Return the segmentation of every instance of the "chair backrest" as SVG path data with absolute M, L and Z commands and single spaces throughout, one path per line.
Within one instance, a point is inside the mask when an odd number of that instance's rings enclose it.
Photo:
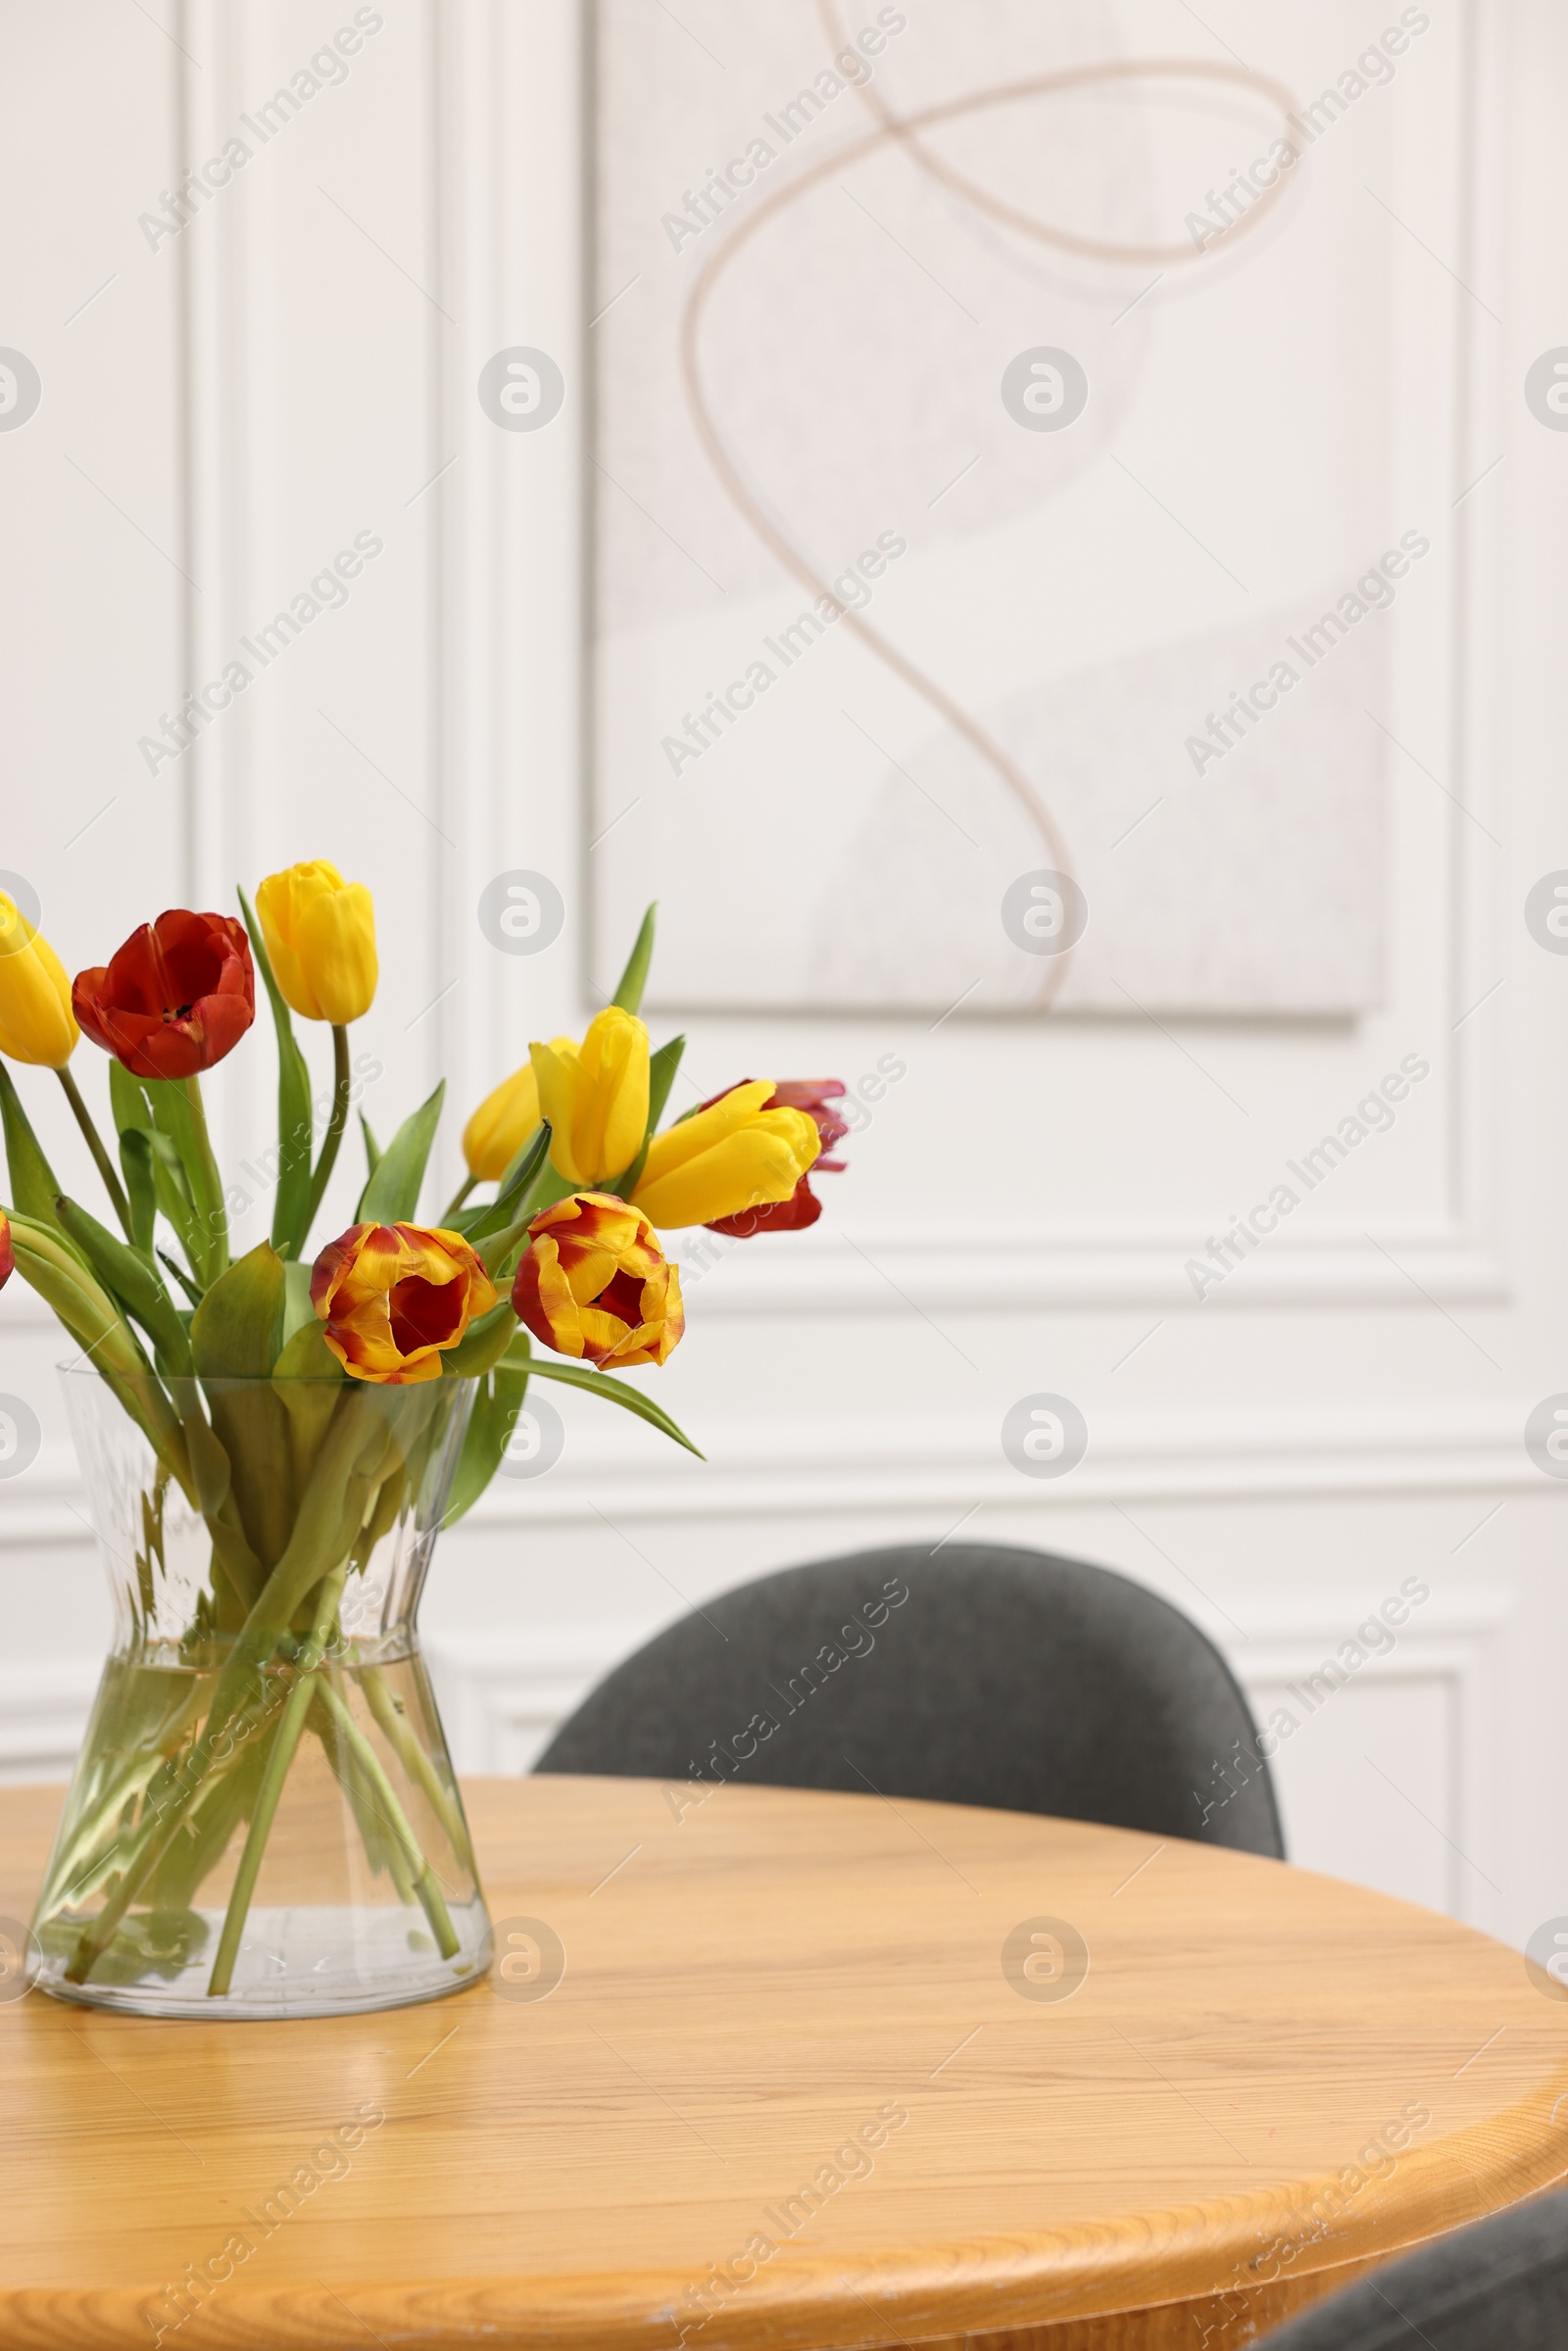
M 1568 2341 L 1568 2193 L 1560 2191 L 1513 2207 L 1485 2221 L 1444 2236 L 1319 2304 L 1265 2338 L 1266 2351 L 1415 2351 L 1423 2343 L 1432 2351 L 1560 2351 Z
M 1105 1569 L 1026 1549 L 956 1544 L 890 1547 L 776 1572 L 702 1605 L 614 1668 L 560 1730 L 536 1767 L 540 1772 L 710 1780 L 884 1793 L 1058 1815 L 1196 1839 L 1283 1859 L 1279 1814 L 1247 1701 L 1219 1651 L 1184 1615 L 1149 1590 Z

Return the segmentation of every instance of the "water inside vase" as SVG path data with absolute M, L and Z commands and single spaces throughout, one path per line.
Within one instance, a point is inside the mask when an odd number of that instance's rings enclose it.
M 204 1655 L 162 1642 L 137 1643 L 108 1661 L 37 1916 L 41 1985 L 61 1997 L 173 2016 L 297 2016 L 337 2013 L 433 1998 L 478 1980 L 489 1961 L 489 1931 L 463 1810 L 418 1644 L 406 1631 L 365 1646 L 339 1641 L 336 1653 L 239 1661 L 232 1644 L 210 1644 Z M 298 1734 L 284 1771 L 278 1768 L 291 1723 Z M 276 1801 L 264 1837 L 255 1826 Z

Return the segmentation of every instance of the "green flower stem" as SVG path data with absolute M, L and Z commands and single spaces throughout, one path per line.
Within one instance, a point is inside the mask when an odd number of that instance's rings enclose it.
M 188 1106 L 190 1137 L 195 1163 L 186 1169 L 203 1234 L 201 1249 L 202 1263 L 194 1269 L 208 1288 L 226 1269 L 229 1261 L 227 1219 L 222 1179 L 214 1153 L 198 1076 L 194 1074 L 177 1083 Z
M 337 1608 L 347 1571 L 346 1562 L 323 1578 L 310 1635 L 298 1660 L 297 1677 L 274 1736 L 230 1898 L 208 1986 L 210 1998 L 228 1994 L 244 1927 L 282 1790 L 318 1686 L 316 1679 L 325 1645 L 326 1634 Z
M 379 1666 L 367 1670 L 362 1684 L 373 1715 L 411 1781 L 416 1783 L 423 1790 L 456 1855 L 474 1877 L 477 1873 L 462 1811 L 452 1791 L 444 1785 L 431 1759 L 417 1738 L 398 1697 L 389 1689 Z
M 476 1187 L 480 1179 L 471 1173 L 458 1190 L 444 1211 L 441 1220 L 443 1226 L 450 1226 L 452 1219 L 463 1207 Z
M 49 1917 L 63 1899 L 91 1891 L 104 1875 L 115 1868 L 115 1842 L 85 1871 L 80 1870 L 81 1855 L 91 1851 L 119 1815 L 139 1798 L 170 1761 L 170 1751 L 195 1705 L 194 1693 L 186 1693 L 154 1729 L 149 1739 L 135 1741 L 133 1730 L 122 1721 L 95 1726 L 94 1746 L 101 1752 L 116 1745 L 116 1731 L 123 1733 L 120 1744 L 131 1746 L 131 1760 L 118 1778 L 98 1789 L 67 1847 L 61 1853 L 36 1907 L 40 1918 Z
M 126 1240 L 134 1245 L 135 1237 L 128 1200 L 106 1148 L 68 1064 L 58 1068 L 56 1072 L 79 1128 L 90 1151 Z
M 436 1878 L 417 1841 L 381 1764 L 329 1679 L 319 1683 L 321 1696 L 340 1727 L 369 1784 L 373 1801 L 386 1827 L 402 1845 L 410 1863 L 416 1890 L 426 1915 L 442 1958 L 451 1959 L 461 1947 Z
M 124 1913 L 161 1865 L 179 1834 L 198 1820 L 206 1803 L 221 1794 L 224 1775 L 246 1750 L 236 1743 L 221 1759 L 215 1756 L 210 1742 L 199 1763 L 191 1766 L 180 1793 L 150 1811 L 130 1837 L 120 1860 L 121 1880 L 96 1918 L 83 1931 L 65 1976 L 68 1983 L 84 1984 L 115 1936 Z M 67 1886 L 57 1900 L 102 1884 L 117 1855 L 113 1844 L 84 1877 Z M 230 1708 L 224 1724 L 234 1721 L 235 1709 Z
M 300 1249 L 303 1254 L 312 1225 L 318 1210 L 337 1157 L 349 1110 L 351 1080 L 347 1027 L 335 1024 L 332 1029 L 334 1056 L 334 1096 L 320 1153 L 312 1178 L 305 1213 L 300 1230 Z
M 417 1900 L 413 1873 L 406 1849 L 382 1818 L 356 1753 L 342 1727 L 324 1703 L 319 1688 L 309 1727 L 317 1734 L 357 1823 L 372 1872 L 384 1866 L 391 1878 L 401 1903 L 412 1908 Z
M 289 1541 L 250 1609 L 238 1642 L 239 1653 L 220 1683 L 214 1704 L 215 1719 L 231 1679 L 265 1658 L 288 1630 L 295 1611 L 326 1572 L 347 1560 L 373 1492 L 381 1484 L 395 1433 L 374 1400 L 383 1391 L 366 1393 L 346 1384 L 316 1458 Z
M 289 1543 L 250 1611 L 213 1698 L 197 1760 L 181 1794 L 164 1813 L 143 1823 L 129 1843 L 120 1884 L 80 1941 L 68 1972 L 68 1981 L 84 1983 L 118 1930 L 121 1919 L 158 1866 L 214 1763 L 214 1749 L 242 1708 L 246 1685 L 258 1668 L 270 1660 L 287 1636 L 293 1611 L 329 1570 L 342 1563 L 363 1520 L 375 1480 L 360 1474 L 362 1464 L 384 1461 L 390 1431 L 364 1397 L 344 1394 L 318 1456 Z

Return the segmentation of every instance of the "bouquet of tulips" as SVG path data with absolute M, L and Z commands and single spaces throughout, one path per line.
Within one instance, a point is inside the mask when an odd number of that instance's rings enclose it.
M 378 968 L 370 893 L 319 859 L 270 876 L 234 915 L 170 910 L 72 983 L 45 938 L 0 894 L 0 1056 L 56 1071 L 100 1175 L 108 1204 L 98 1215 L 61 1188 L 2 1057 L 0 1097 L 12 1203 L 0 1213 L 0 1285 L 16 1271 L 46 1300 L 150 1453 L 150 1477 L 134 1496 L 119 1650 L 136 1669 L 107 1676 L 40 1906 L 38 1931 L 61 1990 L 190 1976 L 219 1918 L 194 1904 L 210 1877 L 225 1891 L 205 1995 L 229 1993 L 271 1828 L 300 1754 L 314 1750 L 360 1828 L 366 1867 L 423 1915 L 438 1961 L 470 1966 L 455 1913 L 479 1898 L 458 1794 L 427 1690 L 398 1684 L 429 1543 L 482 1494 L 504 1457 L 530 1377 L 580 1387 L 691 1443 L 627 1372 L 664 1363 L 685 1329 L 679 1280 L 662 1233 L 702 1224 L 738 1236 L 808 1226 L 821 1211 L 808 1178 L 846 1129 L 833 1108 L 842 1085 L 744 1081 L 662 1126 L 683 1053 L 680 1037 L 654 1051 L 638 1011 L 654 944 L 651 907 L 614 997 L 580 1038 L 541 1043 L 471 1115 L 463 1140 L 469 1176 L 435 1225 L 414 1222 L 442 1105 L 440 1086 L 381 1148 L 361 1116 L 367 1169 L 353 1224 L 320 1247 L 311 1237 L 352 1107 L 349 1029 L 373 1002 Z M 208 1134 L 200 1079 L 251 1031 L 261 974 L 278 1055 L 276 1176 L 270 1238 L 232 1258 L 225 1189 Z M 335 1085 L 320 1136 L 294 1017 L 331 1027 Z M 80 1033 L 107 1053 L 112 1150 L 72 1074 Z M 200 1543 L 196 1570 L 173 1571 L 170 1512 Z

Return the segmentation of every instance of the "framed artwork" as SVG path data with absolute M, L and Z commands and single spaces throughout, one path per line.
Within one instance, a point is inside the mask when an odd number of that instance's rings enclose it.
M 1385 802 L 1392 761 L 1434 761 L 1455 560 L 1451 467 L 1465 294 L 1405 226 L 1421 172 L 1454 175 L 1462 137 L 1458 42 L 1419 7 L 1307 24 L 1282 0 L 1258 0 L 1242 60 L 1171 0 L 995 0 L 983 11 L 834 0 L 760 13 L 735 0 L 685 0 L 677 19 L 639 0 L 599 0 L 591 80 L 595 167 L 594 787 L 590 867 L 602 935 L 618 939 L 649 895 L 671 910 L 657 985 L 668 1006 L 1348 1016 L 1380 1001 L 1386 951 Z

